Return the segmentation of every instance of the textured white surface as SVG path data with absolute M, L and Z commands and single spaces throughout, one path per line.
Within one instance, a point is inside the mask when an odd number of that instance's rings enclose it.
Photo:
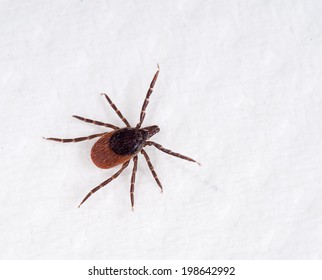
M 1 129 L 0 152 L 0 210 L 0 258 L 5 259 L 307 259 L 322 258 L 322 125 L 322 19 L 322 3 L 318 1 L 70 1 L 12 1 L 0 0 L 0 107 Z M 146 91 L 156 69 L 156 63 L 160 63 L 161 71 L 147 111 L 146 125 L 158 124 L 162 131 L 152 138 L 166 147 L 200 160 L 202 167 L 171 157 L 152 148 L 147 149 L 165 190 L 162 196 L 141 156 L 137 175 L 135 212 L 130 209 L 129 191 L 131 166 L 116 180 L 93 196 L 78 210 L 77 205 L 89 190 L 113 174 L 116 170 L 100 170 L 93 165 L 88 154 L 95 140 L 73 144 L 62 144 L 43 140 L 41 136 L 66 137 L 84 136 L 104 131 L 102 127 L 86 124 L 70 117 L 74 114 L 121 125 L 120 120 L 99 94 L 106 91 L 132 124 L 136 124 Z

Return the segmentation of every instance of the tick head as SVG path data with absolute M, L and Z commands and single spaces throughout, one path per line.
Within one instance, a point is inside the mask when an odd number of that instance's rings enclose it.
M 143 131 L 147 133 L 147 138 L 145 139 L 148 139 L 152 137 L 154 135 L 160 131 L 159 127 L 155 125 L 151 126 L 143 128 L 142 129 Z

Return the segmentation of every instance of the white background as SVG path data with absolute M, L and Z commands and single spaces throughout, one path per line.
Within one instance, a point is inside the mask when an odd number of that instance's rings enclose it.
M 1 126 L 0 149 L 0 258 L 5 259 L 314 259 L 322 257 L 322 125 L 322 51 L 322 3 L 318 1 L 115 1 L 12 1 L 0 0 L 0 114 Z M 140 157 L 135 194 L 135 212 L 130 211 L 129 189 L 132 164 L 121 176 L 93 196 L 78 210 L 77 206 L 88 191 L 112 175 L 118 169 L 108 170 L 97 169 L 92 163 L 89 154 L 95 140 L 69 144 L 45 141 L 41 136 L 70 138 L 105 132 L 104 128 L 85 123 L 72 118 L 74 114 L 119 125 L 123 124 L 99 93 L 107 92 L 133 126 L 138 121 L 140 108 L 158 62 L 161 70 L 147 113 L 145 125 L 157 124 L 162 130 L 152 139 L 168 148 L 192 157 L 201 162 L 202 166 L 168 156 L 151 147 L 146 148 L 165 189 L 162 196 L 142 156 Z

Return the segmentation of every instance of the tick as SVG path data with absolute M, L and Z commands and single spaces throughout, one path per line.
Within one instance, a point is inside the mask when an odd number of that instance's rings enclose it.
M 141 128 L 146 114 L 146 109 L 149 103 L 149 99 L 153 91 L 153 89 L 159 74 L 159 65 L 148 90 L 141 110 L 139 123 L 133 128 L 116 106 L 106 94 L 102 94 L 116 113 L 124 123 L 126 127 L 120 127 L 107 123 L 73 115 L 77 119 L 86 122 L 112 129 L 112 131 L 81 137 L 70 139 L 46 138 L 44 139 L 66 143 L 78 142 L 100 137 L 98 141 L 93 146 L 91 150 L 91 159 L 96 166 L 103 169 L 108 169 L 119 165 L 123 165 L 116 173 L 93 189 L 86 195 L 79 205 L 79 207 L 93 194 L 105 186 L 120 175 L 128 166 L 131 160 L 133 160 L 133 165 L 130 189 L 130 198 L 132 209 L 134 209 L 134 190 L 138 159 L 138 154 L 141 153 L 144 157 L 155 180 L 162 192 L 163 188 L 161 183 L 156 173 L 148 155 L 144 148 L 147 146 L 153 146 L 163 152 L 182 159 L 200 164 L 193 159 L 165 148 L 159 144 L 148 140 L 154 135 L 160 131 L 159 127 L 156 125 Z

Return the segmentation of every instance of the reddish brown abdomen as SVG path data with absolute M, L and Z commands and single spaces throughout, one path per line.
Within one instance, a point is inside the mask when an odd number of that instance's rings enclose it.
M 125 162 L 131 159 L 135 154 L 131 155 L 119 155 L 112 151 L 110 147 L 110 140 L 111 136 L 116 132 L 114 131 L 111 132 L 106 134 L 101 137 L 93 146 L 91 150 L 91 157 L 93 162 L 96 166 L 100 168 L 107 169 L 116 166 Z

